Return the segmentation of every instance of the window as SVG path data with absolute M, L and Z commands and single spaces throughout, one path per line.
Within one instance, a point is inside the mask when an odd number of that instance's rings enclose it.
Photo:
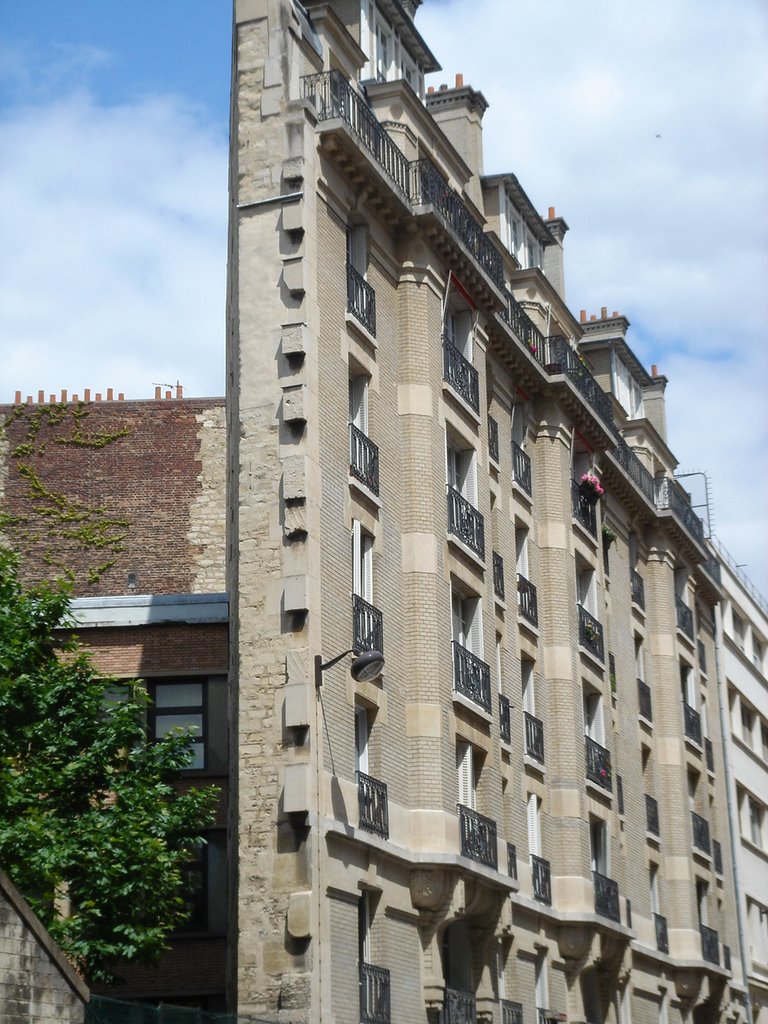
M 372 960 L 371 943 L 371 921 L 372 917 L 371 894 L 366 891 L 361 894 L 358 900 L 358 957 L 359 967 L 363 964 L 370 964 Z
M 639 680 L 644 681 L 645 677 L 644 666 L 644 653 L 643 640 L 641 636 L 636 634 L 634 640 L 636 678 Z
M 471 448 L 462 448 L 454 439 L 449 437 L 446 444 L 447 474 L 447 483 L 472 505 L 476 507 L 477 502 L 476 462 L 475 451 Z
M 210 763 L 207 723 L 207 679 L 197 679 L 191 678 L 148 683 L 148 690 L 152 703 L 148 713 L 149 734 L 152 739 L 159 739 L 175 730 L 189 731 L 193 737 L 189 764 L 186 770 L 204 770 L 216 767 L 226 771 L 226 762 L 221 763 L 221 757 L 213 759 L 214 763 Z M 224 706 L 223 717 L 226 722 L 226 710 Z
M 533 662 L 527 659 L 521 659 L 522 692 L 523 706 L 523 711 L 535 717 L 536 710 L 535 707 L 535 683 L 534 681 Z
M 680 665 L 680 675 L 681 697 L 683 702 L 692 708 L 696 708 L 697 704 L 696 699 L 696 689 L 693 671 L 691 666 L 681 660 Z
M 737 647 L 743 652 L 745 648 L 745 623 L 737 613 L 733 610 L 732 614 L 733 632 L 733 638 Z
M 368 402 L 369 380 L 368 376 L 363 374 L 350 375 L 349 382 L 349 422 L 358 428 L 363 434 L 368 435 Z
M 495 648 L 495 657 L 498 693 L 502 693 L 502 640 L 501 634 L 496 633 Z
M 541 800 L 535 793 L 529 793 L 527 799 L 527 820 L 529 853 L 533 856 L 541 857 L 541 826 L 540 822 L 541 810 Z
M 353 575 L 352 589 L 354 594 L 362 598 L 369 603 L 373 603 L 373 537 L 364 530 L 359 521 L 353 519 L 352 528 L 352 553 Z
M 700 925 L 708 926 L 708 883 L 703 879 L 697 877 L 696 884 L 696 898 L 699 921 Z
M 516 572 L 526 580 L 530 580 L 528 551 L 529 553 L 529 531 L 527 527 L 517 526 L 515 530 L 516 566 Z
M 651 909 L 652 914 L 660 914 L 660 907 L 658 885 L 658 866 L 652 862 L 649 867 L 649 885 Z
M 471 362 L 473 349 L 472 313 L 468 310 L 453 309 L 449 308 L 445 314 L 444 332 L 446 341 L 461 353 L 465 359 Z
M 453 589 L 452 594 L 452 622 L 453 640 L 478 657 L 482 657 L 483 652 L 482 633 L 482 616 L 480 599 L 472 596 L 465 596 Z
M 463 741 L 457 741 L 456 756 L 458 791 L 458 801 L 461 805 L 474 810 L 476 806 L 476 770 L 473 747 L 470 743 Z
M 609 857 L 608 836 L 605 822 L 596 818 L 590 818 L 590 838 L 591 860 L 591 869 L 606 877 L 609 873 Z
M 762 671 L 765 649 L 765 643 L 760 639 L 753 632 L 752 637 L 752 657 L 753 663 L 758 669 Z
M 511 410 L 512 442 L 525 450 L 528 433 L 527 425 L 528 421 L 528 411 L 525 402 L 517 401 L 512 404 Z
M 364 278 L 367 272 L 368 256 L 367 229 L 365 225 L 348 225 L 346 231 L 346 254 L 348 264 Z
M 750 797 L 748 799 L 749 827 L 749 838 L 755 845 L 762 848 L 763 844 L 762 838 L 763 818 L 763 809 L 755 800 Z
M 577 603 L 583 607 L 591 615 L 596 617 L 597 609 L 596 579 L 594 570 L 589 567 L 585 566 L 577 560 L 576 569 Z
M 764 759 L 768 760 L 768 724 L 761 720 L 761 736 L 762 754 Z
M 179 930 L 186 933 L 205 931 L 224 933 L 226 929 L 227 883 L 226 833 L 222 830 L 211 830 L 206 835 L 206 842 L 197 849 L 193 858 L 182 869 L 183 884 L 182 897 L 190 916 Z
M 355 739 L 355 770 L 368 776 L 369 772 L 369 765 L 368 750 L 370 730 L 370 722 L 367 707 L 357 704 L 354 711 Z
M 687 773 L 687 785 L 689 801 L 689 809 L 694 812 L 696 808 L 696 795 L 698 786 L 699 778 L 697 773 L 689 769 Z
M 392 57 L 392 35 L 388 25 L 381 19 L 377 19 L 375 31 L 375 48 L 376 76 L 381 81 L 386 81 L 390 73 Z
M 617 399 L 624 409 L 629 419 L 636 419 L 643 417 L 643 400 L 641 387 L 633 376 L 626 362 L 616 355 L 614 373 L 614 391 Z
M 755 720 L 754 712 L 741 700 L 741 737 L 743 742 L 751 748 L 753 747 L 753 735 Z
M 602 696 L 598 691 L 584 691 L 583 700 L 583 710 L 585 735 L 600 745 L 604 745 L 604 730 L 602 700 Z
M 548 1009 L 549 1002 L 546 951 L 539 949 L 537 951 L 535 969 L 535 995 L 537 1011 L 543 1011 Z

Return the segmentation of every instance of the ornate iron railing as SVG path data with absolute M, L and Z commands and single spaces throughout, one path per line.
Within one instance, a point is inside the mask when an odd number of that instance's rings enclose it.
M 645 797 L 646 805 L 646 824 L 648 832 L 658 837 L 660 833 L 659 814 L 658 801 L 647 793 Z
M 721 875 L 723 874 L 722 847 L 719 841 L 712 840 L 712 856 L 714 869 L 716 874 Z
M 477 1024 L 475 994 L 468 992 L 445 987 L 443 1019 L 444 1024 Z
M 389 970 L 368 964 L 364 962 L 360 966 L 360 1018 L 361 1024 L 390 1024 L 391 1019 L 390 1002 L 390 974 Z
M 688 636 L 691 640 L 694 638 L 693 619 L 693 611 L 680 597 L 676 597 L 676 619 L 677 627 Z
M 353 595 L 353 648 L 359 652 L 364 651 L 375 650 L 383 653 L 383 615 L 381 611 L 358 595 Z
M 720 563 L 714 558 L 709 558 L 702 563 L 701 562 L 701 567 L 709 576 L 713 580 L 719 585 L 721 584 L 722 580 Z
M 702 956 L 704 960 L 719 966 L 720 961 L 719 954 L 719 937 L 717 931 L 702 924 L 700 928 L 702 951 Z
M 475 412 L 479 412 L 479 381 L 478 372 L 472 364 L 445 336 L 443 342 L 443 378 L 453 389 Z
M 648 722 L 652 721 L 652 699 L 650 687 L 642 680 L 637 679 L 638 693 L 639 712 Z
M 361 96 L 356 92 L 348 80 L 337 69 L 304 77 L 304 96 L 313 102 L 319 121 L 339 118 L 346 123 L 352 133 L 370 154 L 401 195 L 408 201 L 410 197 L 410 166 L 407 159 L 382 126 Z
M 497 829 L 496 822 L 463 805 L 458 805 L 461 840 L 461 854 L 476 862 L 495 869 L 498 865 L 497 838 Z
M 503 742 L 511 743 L 511 723 L 510 700 L 505 696 L 499 693 L 498 697 L 499 705 L 499 715 L 500 737 Z
M 447 491 L 448 525 L 449 532 L 455 535 L 483 560 L 485 556 L 484 535 L 484 522 L 482 514 L 453 487 L 449 486 Z
M 705 760 L 708 771 L 714 772 L 714 758 L 713 745 L 711 739 L 705 737 L 704 740 Z
M 544 737 L 543 722 L 528 712 L 524 712 L 525 744 L 525 750 L 526 754 L 543 764 L 545 759 L 544 750 Z
M 410 196 L 414 205 L 432 205 L 435 211 L 446 226 L 470 253 L 479 266 L 499 289 L 504 287 L 502 256 L 485 233 L 481 224 L 470 212 L 466 205 L 428 158 L 411 162 Z
M 609 453 L 624 471 L 626 475 L 651 504 L 655 504 L 654 497 L 654 482 L 653 477 L 633 451 L 621 437 L 613 449 L 608 449 Z
M 620 924 L 619 890 L 618 885 L 614 880 L 603 875 L 596 871 L 592 871 L 593 877 L 595 900 L 595 909 L 597 913 Z
M 492 556 L 493 568 L 493 579 L 494 593 L 502 602 L 505 598 L 504 564 L 502 556 L 494 551 Z
M 707 820 L 696 813 L 692 811 L 691 814 L 692 825 L 693 843 L 694 848 L 699 850 L 711 856 L 711 844 L 709 824 Z
M 550 336 L 545 339 L 545 348 L 544 365 L 549 374 L 565 374 L 578 390 L 595 413 L 599 416 L 612 432 L 616 434 L 610 398 L 597 382 L 589 369 L 579 356 L 562 336 Z
M 361 772 L 357 772 L 358 783 L 359 827 L 365 831 L 374 833 L 386 839 L 389 835 L 388 812 L 388 796 L 387 785 Z
M 503 999 L 500 1001 L 501 1011 L 501 1024 L 523 1024 L 523 1008 L 521 1003 Z
M 376 334 L 376 299 L 374 290 L 361 274 L 353 267 L 351 263 L 347 263 L 347 309 L 366 329 L 374 338 Z
M 531 459 L 516 442 L 512 442 L 513 466 L 513 479 L 530 497 L 532 494 Z
M 585 735 L 586 777 L 608 791 L 613 791 L 611 759 L 610 751 L 589 737 Z
M 379 450 L 377 445 L 373 442 L 354 424 L 350 424 L 350 474 L 363 483 L 369 490 L 378 496 L 379 490 Z
M 589 650 L 599 661 L 604 661 L 603 629 L 601 625 L 580 603 L 577 607 L 578 612 L 579 642 Z
M 543 365 L 544 355 L 544 336 L 531 320 L 520 304 L 509 291 L 505 289 L 506 307 L 502 309 L 501 316 L 517 337 L 539 363 Z
M 657 948 L 661 953 L 669 954 L 668 930 L 666 917 L 658 913 L 654 913 L 654 918 Z
M 490 669 L 487 664 L 456 641 L 453 641 L 454 679 L 454 690 L 471 700 L 489 714 L 492 714 L 491 695 Z
M 661 475 L 655 479 L 655 503 L 658 510 L 670 510 L 681 525 L 697 543 L 703 546 L 705 542 L 703 523 L 693 510 L 688 497 L 676 480 Z
M 631 595 L 631 601 L 644 610 L 645 607 L 644 580 L 636 570 L 632 569 L 630 573 Z
M 552 901 L 551 886 L 551 873 L 549 861 L 531 853 L 532 887 L 533 896 L 537 901 L 550 905 Z
M 507 870 L 510 877 L 516 880 L 518 879 L 517 860 L 516 847 L 514 844 L 507 842 Z
M 517 574 L 518 606 L 519 614 L 534 626 L 538 626 L 537 590 L 534 584 L 520 574 Z
M 572 481 L 571 489 L 572 497 L 572 515 L 590 534 L 596 538 L 597 534 L 597 521 L 595 505 L 582 491 L 576 481 Z
M 699 745 L 702 743 L 701 718 L 699 712 L 686 702 L 683 702 L 684 726 L 685 735 Z
M 498 424 L 496 420 L 489 415 L 488 418 L 488 446 L 489 456 L 497 463 L 499 463 L 499 439 Z

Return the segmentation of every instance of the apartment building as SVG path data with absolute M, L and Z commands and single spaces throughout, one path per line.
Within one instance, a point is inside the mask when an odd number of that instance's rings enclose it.
M 721 564 L 724 596 L 721 606 L 721 683 L 728 733 L 726 742 L 730 772 L 731 815 L 737 873 L 744 955 L 753 1021 L 757 1024 L 768 1020 L 768 663 L 765 658 L 768 647 L 768 603 L 755 589 L 728 553 L 718 545 L 717 554 Z
M 424 93 L 424 75 L 439 66 L 414 22 L 418 0 L 235 0 L 228 337 L 228 584 L 231 619 L 231 813 L 230 999 L 238 1011 L 298 1022 L 445 1024 L 544 1022 L 738 1021 L 744 1018 L 744 984 L 740 972 L 717 684 L 714 613 L 722 587 L 702 526 L 678 480 L 664 412 L 666 378 L 633 355 L 627 319 L 616 312 L 574 315 L 564 298 L 566 221 L 551 208 L 542 217 L 514 174 L 483 174 L 483 94 L 462 81 Z

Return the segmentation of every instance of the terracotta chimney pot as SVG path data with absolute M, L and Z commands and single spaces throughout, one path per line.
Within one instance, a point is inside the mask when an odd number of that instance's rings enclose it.
M 464 84 L 464 75 L 458 72 L 455 76 L 455 87 L 458 89 L 463 88 Z
M 601 319 L 604 319 L 603 320 L 607 318 L 607 307 L 603 306 L 602 308 L 601 306 Z
M 548 209 L 548 219 L 553 220 L 551 219 L 555 219 L 555 207 L 551 205 Z
M 113 389 L 108 387 L 107 392 L 107 401 L 113 401 Z
M 586 322 L 587 318 L 587 314 L 585 309 L 581 309 L 580 312 L 580 322 L 582 323 Z

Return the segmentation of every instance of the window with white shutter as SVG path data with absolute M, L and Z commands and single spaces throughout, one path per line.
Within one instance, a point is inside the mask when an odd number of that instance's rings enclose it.
M 458 802 L 468 808 L 475 809 L 476 800 L 475 795 L 475 774 L 472 744 L 464 741 L 457 741 L 456 753 L 458 788 Z

